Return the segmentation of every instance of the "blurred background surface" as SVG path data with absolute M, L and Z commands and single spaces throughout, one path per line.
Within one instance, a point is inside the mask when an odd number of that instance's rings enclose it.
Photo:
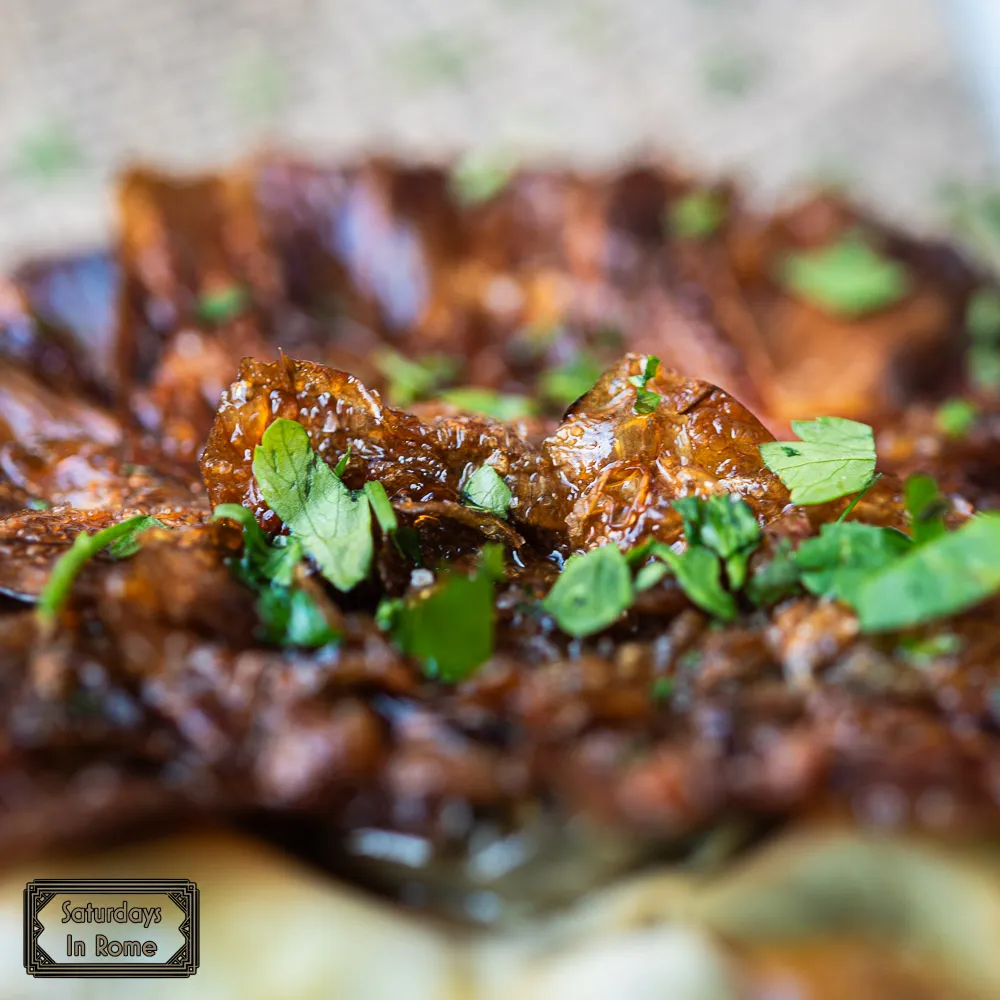
M 845 184 L 857 196 L 915 228 L 941 228 L 947 220 L 944 190 L 984 184 L 990 174 L 990 130 L 977 105 L 959 39 L 977 37 L 958 9 L 978 6 L 972 0 L 739 0 L 146 0 L 0 0 L 0 265 L 27 253 L 92 243 L 105 237 L 111 221 L 108 180 L 122 165 L 137 160 L 186 169 L 227 163 L 267 143 L 332 158 L 376 150 L 424 157 L 469 150 L 603 165 L 640 152 L 664 154 L 690 169 L 739 176 L 762 200 L 817 179 Z

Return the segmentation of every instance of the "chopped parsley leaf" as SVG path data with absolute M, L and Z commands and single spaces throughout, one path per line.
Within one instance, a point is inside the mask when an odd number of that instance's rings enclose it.
M 811 421 L 792 421 L 792 429 L 800 440 L 793 442 L 769 442 L 758 446 L 766 466 L 790 489 L 792 502 L 801 505 L 819 504 L 851 494 L 866 488 L 873 478 L 876 459 L 874 437 L 871 427 L 863 423 L 836 417 L 821 417 Z
M 783 537 L 777 545 L 771 560 L 758 569 L 751 578 L 746 587 L 746 593 L 751 602 L 757 607 L 773 605 L 797 592 L 800 585 L 800 571 L 795 559 L 789 539 Z
M 553 616 L 561 629 L 571 635 L 581 637 L 600 631 L 615 622 L 634 600 L 634 590 L 628 562 L 616 545 L 609 544 L 570 556 L 549 593 L 542 602 L 543 608 Z
M 406 406 L 415 401 L 430 398 L 458 375 L 459 367 L 455 359 L 442 355 L 427 355 L 414 359 L 408 358 L 389 348 L 377 351 L 374 358 L 376 367 L 387 381 L 386 396 L 394 406 Z
M 873 573 L 890 565 L 909 550 L 912 542 L 904 535 L 896 530 L 855 522 L 841 522 L 821 525 L 819 536 L 805 540 L 794 553 L 794 562 L 800 571 L 802 584 L 813 594 L 839 600 L 857 608 L 859 603 L 859 591 Z
M 384 534 L 391 537 L 398 529 L 398 521 L 383 485 L 377 481 L 369 481 L 364 484 L 363 488 L 373 512 Z
M 513 172 L 511 164 L 505 158 L 476 151 L 465 156 L 456 164 L 451 173 L 450 182 L 453 191 L 460 202 L 468 206 L 488 201 L 500 194 L 510 181 Z
M 538 407 L 530 398 L 520 395 L 504 395 L 489 389 L 477 387 L 460 387 L 441 392 L 440 399 L 462 410 L 480 414 L 501 421 L 512 421 L 535 415 Z
M 902 638 L 896 650 L 915 666 L 922 667 L 928 667 L 941 658 L 952 656 L 960 652 L 965 644 L 960 636 L 953 633 L 941 633 L 928 637 L 917 637 L 909 636 Z
M 238 284 L 232 284 L 204 293 L 199 299 L 197 308 L 198 316 L 204 322 L 220 325 L 234 318 L 246 310 L 250 303 L 250 297 L 248 291 Z
M 110 546 L 112 554 L 117 558 L 127 557 L 135 553 L 140 547 L 137 538 L 143 532 L 154 526 L 167 527 L 150 515 L 137 515 L 98 531 L 92 535 L 85 531 L 78 533 L 68 551 L 57 560 L 39 597 L 36 612 L 39 621 L 48 626 L 53 625 L 66 601 L 76 578 L 85 565 L 100 551 Z
M 350 491 L 327 464 L 313 451 L 307 431 L 296 421 L 280 418 L 268 426 L 254 452 L 252 467 L 264 500 L 298 538 L 307 553 L 315 559 L 323 576 L 341 591 L 348 591 L 368 575 L 373 552 L 370 506 L 363 491 Z
M 850 320 L 875 312 L 901 301 L 910 292 L 912 281 L 908 270 L 902 263 L 880 255 L 858 232 L 845 235 L 835 243 L 820 248 L 789 253 L 779 265 L 778 277 L 783 286 L 795 296 L 835 317 Z
M 703 545 L 724 559 L 729 585 L 736 591 L 745 583 L 749 557 L 760 543 L 761 529 L 751 508 L 736 494 L 719 494 L 709 498 L 689 497 L 675 500 L 672 505 L 681 515 L 684 523 L 685 536 L 689 546 Z
M 653 355 L 649 355 L 646 360 L 642 374 L 630 376 L 627 381 L 637 388 L 636 397 L 633 409 L 636 414 L 643 415 L 648 415 L 655 411 L 659 405 L 661 398 L 658 394 L 646 388 L 649 382 L 655 377 L 660 365 L 660 359 Z
M 600 377 L 603 369 L 598 360 L 588 353 L 580 351 L 574 359 L 564 364 L 545 370 L 542 374 L 539 385 L 539 390 L 543 399 L 555 406 L 564 408 L 574 402 L 592 388 Z
M 965 324 L 970 337 L 977 343 L 995 345 L 1000 341 L 1000 292 L 993 288 L 985 287 L 976 291 L 970 298 L 967 306 Z
M 723 621 L 730 622 L 736 619 L 738 611 L 734 597 L 723 587 L 721 579 L 722 564 L 717 554 L 704 546 L 694 545 L 677 554 L 667 546 L 656 546 L 653 554 L 667 564 L 687 596 L 694 604 Z
M 949 437 L 954 438 L 963 438 L 975 424 L 980 414 L 979 408 L 971 401 L 961 398 L 954 398 L 946 401 L 938 408 L 935 414 L 935 423 L 938 429 Z
M 870 577 L 858 590 L 856 606 L 862 630 L 869 633 L 909 627 L 969 609 L 1000 589 L 1000 514 L 984 514 L 974 518 L 955 531 L 913 548 L 886 568 Z
M 471 474 L 462 492 L 463 503 L 470 508 L 491 513 L 503 518 L 507 516 L 512 497 L 512 491 L 492 466 L 484 465 Z
M 428 677 L 448 683 L 456 683 L 468 677 L 493 654 L 495 628 L 494 581 L 502 567 L 503 551 L 500 545 L 486 545 L 479 566 L 471 577 L 446 570 L 436 583 L 404 599 L 385 600 L 380 605 L 375 618 L 381 627 L 391 632 L 393 639 L 401 649 L 421 662 Z
M 237 521 L 242 527 L 244 547 L 240 560 L 234 567 L 239 578 L 257 594 L 255 608 L 262 625 L 262 638 L 277 645 L 313 648 L 326 645 L 339 639 L 339 633 L 330 627 L 321 609 L 310 594 L 294 584 L 295 569 L 305 554 L 297 536 L 278 536 L 270 541 L 259 526 L 252 511 L 237 504 L 224 504 L 214 508 L 213 519 L 227 519 Z
M 682 240 L 703 240 L 713 235 L 725 222 L 728 210 L 725 200 L 716 190 L 695 190 L 683 196 L 672 204 L 667 210 L 665 222 L 668 233 Z
M 26 507 L 31 510 L 40 511 L 48 510 L 52 507 L 47 501 L 41 498 L 32 497 L 27 502 Z
M 946 532 L 943 516 L 948 510 L 948 501 L 941 495 L 936 481 L 930 476 L 919 474 L 908 476 L 904 487 L 905 505 L 911 526 L 911 535 L 915 544 L 920 545 L 937 538 Z
M 675 685 L 673 677 L 658 677 L 654 681 L 651 687 L 651 697 L 654 702 L 659 703 L 667 701 L 673 694 Z

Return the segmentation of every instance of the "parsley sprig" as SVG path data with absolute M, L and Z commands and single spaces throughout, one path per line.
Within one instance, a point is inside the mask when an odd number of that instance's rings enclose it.
M 493 654 L 495 627 L 494 582 L 503 578 L 503 547 L 488 543 L 483 550 L 478 567 L 470 576 L 446 569 L 434 584 L 404 598 L 383 599 L 376 613 L 376 619 L 383 630 L 389 631 L 396 645 L 421 663 L 427 677 L 449 683 L 456 683 L 468 677 Z
M 166 528 L 164 524 L 156 518 L 149 515 L 137 515 L 92 534 L 82 530 L 75 538 L 70 548 L 55 564 L 38 600 L 35 613 L 42 624 L 49 627 L 54 624 L 72 589 L 73 584 L 84 566 L 103 549 L 108 548 L 112 556 L 118 559 L 128 557 L 136 553 L 140 547 L 138 539 L 143 532 L 153 527 Z
M 791 502 L 801 505 L 821 504 L 866 489 L 874 477 L 876 454 L 872 428 L 865 424 L 837 417 L 821 417 L 811 421 L 793 421 L 790 426 L 800 440 L 791 442 L 769 442 L 759 446 L 760 453 L 767 467 L 778 476 L 791 493 Z
M 252 511 L 237 504 L 223 504 L 214 509 L 213 520 L 234 520 L 241 525 L 244 545 L 241 557 L 234 565 L 237 576 L 257 594 L 256 609 L 262 625 L 263 639 L 280 645 L 314 648 L 339 640 L 339 633 L 333 629 L 311 594 L 296 584 L 295 571 L 304 556 L 302 544 L 296 536 L 279 536 L 270 541 L 257 523 Z
M 660 365 L 660 359 L 653 355 L 649 355 L 646 360 L 642 374 L 630 376 L 627 381 L 636 387 L 636 397 L 633 407 L 635 413 L 641 415 L 649 415 L 657 409 L 661 400 L 659 394 L 647 389 L 647 385 L 656 375 Z

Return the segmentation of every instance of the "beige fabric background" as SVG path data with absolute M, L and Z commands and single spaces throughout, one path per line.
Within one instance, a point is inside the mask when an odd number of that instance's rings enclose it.
M 950 39 L 942 0 L 0 0 L 0 264 L 31 250 L 94 242 L 110 225 L 106 183 L 118 165 L 137 158 L 183 167 L 225 163 L 267 141 L 337 156 L 373 148 L 432 154 L 470 147 L 604 163 L 641 149 L 672 153 L 690 167 L 737 172 L 764 197 L 816 175 L 840 179 L 896 216 L 922 226 L 940 225 L 940 187 L 952 181 L 980 183 L 987 177 L 988 144 Z

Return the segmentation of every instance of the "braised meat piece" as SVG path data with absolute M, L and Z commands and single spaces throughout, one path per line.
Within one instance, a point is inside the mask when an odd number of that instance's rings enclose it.
M 963 318 L 977 276 L 954 251 L 912 240 L 829 195 L 761 220 L 730 185 L 707 187 L 655 164 L 606 175 L 524 170 L 485 199 L 463 189 L 460 172 L 375 161 L 331 168 L 271 156 L 227 174 L 184 179 L 135 170 L 120 185 L 121 238 L 115 252 L 26 266 L 0 292 L 0 843 L 12 854 L 51 846 L 54 813 L 74 813 L 65 837 L 108 838 L 111 827 L 213 819 L 272 835 L 315 860 L 396 890 L 418 883 L 429 904 L 453 910 L 470 890 L 552 902 L 649 857 L 683 857 L 703 834 L 735 818 L 759 832 L 792 817 L 841 815 L 874 829 L 910 826 L 944 836 L 1000 830 L 1000 636 L 995 595 L 904 629 L 864 630 L 850 591 L 858 548 L 865 567 L 997 505 L 996 399 L 982 392 L 962 433 L 941 426 L 936 399 L 965 391 Z M 295 529 L 268 503 L 254 470 L 254 451 L 278 419 L 298 423 L 328 484 L 365 512 L 363 559 L 352 587 L 337 586 Z M 759 450 L 779 437 L 788 457 L 803 457 L 786 421 L 843 415 L 875 425 L 878 472 L 824 503 L 797 506 Z M 491 642 L 480 662 L 448 674 L 425 641 L 460 632 L 485 606 Z M 105 545 L 60 577 L 78 543 L 140 515 L 154 518 L 123 549 Z M 796 554 L 817 542 L 843 577 L 835 594 L 804 582 Z M 596 628 L 568 628 L 556 588 L 583 565 L 592 569 L 567 600 L 599 617 Z M 942 486 L 915 515 L 909 475 L 934 473 Z M 419 874 L 389 856 L 401 837 L 427 856 Z M 815 461 L 864 465 L 864 449 Z

